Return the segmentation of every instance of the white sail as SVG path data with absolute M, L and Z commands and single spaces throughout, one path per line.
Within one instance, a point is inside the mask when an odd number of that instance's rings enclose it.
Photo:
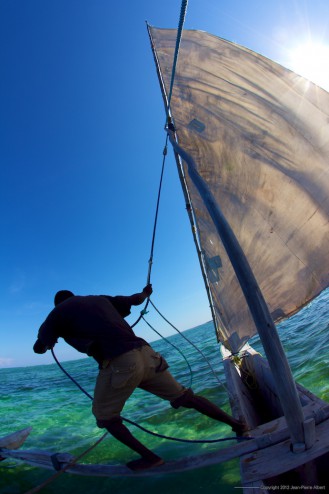
M 232 228 L 249 262 L 275 321 L 293 314 L 329 285 L 329 93 L 287 69 L 247 49 L 204 32 L 183 31 L 170 106 L 180 146 L 193 158 L 198 170 Z M 238 351 L 256 330 L 237 279 L 201 196 L 190 179 L 186 167 L 184 172 L 189 196 L 194 213 L 219 338 L 231 351 Z M 165 95 L 169 90 L 177 30 L 149 28 Z

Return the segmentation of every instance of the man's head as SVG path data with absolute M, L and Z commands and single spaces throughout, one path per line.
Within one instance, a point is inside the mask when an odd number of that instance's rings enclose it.
M 69 298 L 74 296 L 74 295 L 71 291 L 67 290 L 61 290 L 57 292 L 54 299 L 54 305 L 56 306 L 63 302 Z

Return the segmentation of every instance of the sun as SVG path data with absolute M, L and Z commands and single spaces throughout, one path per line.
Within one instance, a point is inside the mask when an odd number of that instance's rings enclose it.
M 289 50 L 289 66 L 293 71 L 329 91 L 329 44 L 325 44 L 320 42 L 313 42 L 309 41 L 298 45 L 294 48 Z

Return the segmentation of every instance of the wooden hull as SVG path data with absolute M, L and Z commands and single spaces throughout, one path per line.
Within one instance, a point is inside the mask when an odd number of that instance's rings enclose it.
M 295 448 L 295 452 L 291 451 L 291 440 L 271 373 L 267 361 L 247 345 L 245 355 L 241 360 L 229 358 L 228 354 L 222 349 L 225 360 L 225 370 L 230 401 L 234 417 L 244 417 L 251 429 L 250 434 L 254 437 L 266 436 L 280 433 L 287 438 L 278 443 L 240 457 L 241 480 L 246 494 L 252 492 L 264 492 L 264 489 L 292 490 L 296 489 L 300 492 L 329 492 L 329 404 L 320 399 L 297 383 L 297 388 L 304 416 L 305 447 L 301 444 Z

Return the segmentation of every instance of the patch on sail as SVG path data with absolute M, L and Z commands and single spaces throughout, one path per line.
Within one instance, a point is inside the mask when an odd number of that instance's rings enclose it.
M 218 283 L 220 279 L 219 272 L 219 268 L 223 267 L 222 266 L 222 263 L 220 258 L 219 255 L 217 255 L 211 258 L 209 258 L 205 257 L 205 264 L 206 262 L 208 276 L 211 283 Z
M 204 131 L 206 127 L 205 126 L 203 123 L 196 119 L 192 119 L 188 126 L 191 130 L 195 130 L 200 133 Z

